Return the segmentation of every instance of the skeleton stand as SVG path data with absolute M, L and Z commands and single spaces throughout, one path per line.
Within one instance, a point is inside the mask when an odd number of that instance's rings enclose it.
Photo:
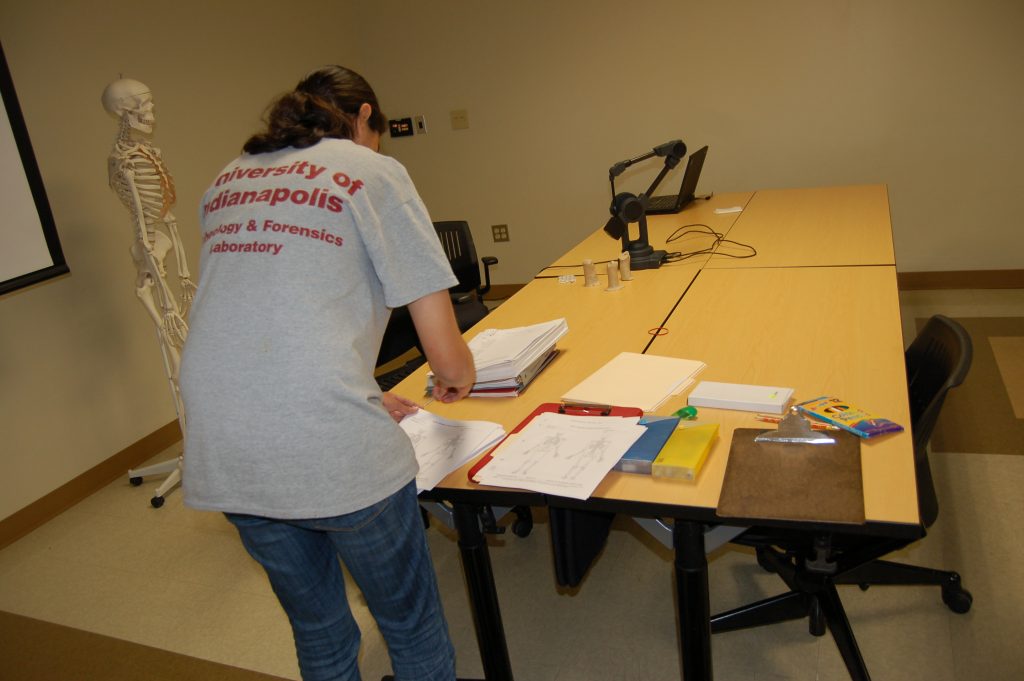
M 138 81 L 122 79 L 109 84 L 101 98 L 107 111 L 121 119 L 118 135 L 108 161 L 108 175 L 111 188 L 131 214 L 134 240 L 130 250 L 137 272 L 135 286 L 136 294 L 154 323 L 163 361 L 177 416 L 183 434 L 187 431 L 178 382 L 181 351 L 188 333 L 186 318 L 195 289 L 190 277 L 183 246 L 178 235 L 176 221 L 170 209 L 176 199 L 173 181 L 162 160 L 160 152 L 149 140 L 154 121 L 152 97 L 148 87 Z M 141 485 L 144 475 L 169 474 L 150 501 L 157 509 L 163 505 L 166 494 L 180 482 L 184 455 L 179 455 L 176 459 L 128 472 L 131 485 Z M 166 256 L 173 251 L 180 288 L 180 303 L 167 284 L 165 262 Z

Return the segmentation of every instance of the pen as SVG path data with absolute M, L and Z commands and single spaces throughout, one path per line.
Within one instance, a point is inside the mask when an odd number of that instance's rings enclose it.
M 832 425 L 814 421 L 809 421 L 811 429 L 820 431 L 827 430 L 840 430 L 839 427 Z M 761 414 L 756 414 L 755 419 L 759 421 L 778 424 L 782 419 L 782 417 L 773 415 Z

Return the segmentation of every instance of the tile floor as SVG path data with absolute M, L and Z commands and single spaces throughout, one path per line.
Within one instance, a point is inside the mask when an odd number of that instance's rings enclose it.
M 290 678 L 299 678 L 287 623 L 258 567 L 245 554 L 229 524 L 218 515 L 184 508 L 179 491 L 171 494 L 162 510 L 151 509 L 147 501 L 159 480 L 134 489 L 121 479 L 0 552 L 0 609 L 199 657 Z M 839 588 L 865 658 L 875 679 L 925 679 L 939 681 L 1024 679 L 1024 654 L 1015 643 L 1024 615 L 1024 544 L 1015 540 L 1024 499 L 1024 456 L 960 454 L 932 456 L 943 513 L 927 538 L 906 550 L 901 560 L 959 570 L 975 601 L 968 615 L 953 615 L 941 602 L 937 588 Z M 679 678 L 671 553 L 626 518 L 618 518 L 606 548 L 580 590 L 572 593 L 555 589 L 546 523 L 542 515 L 529 538 L 502 535 L 494 540 L 491 553 L 516 678 L 532 681 L 639 681 Z M 713 637 L 715 676 L 719 681 L 838 681 L 849 678 L 830 637 L 810 637 L 802 621 L 723 635 Z M 454 534 L 435 521 L 428 533 L 456 649 L 460 676 L 482 676 Z M 940 312 L 953 316 L 1024 316 L 1024 291 L 906 292 L 901 298 L 908 339 L 913 331 L 913 319 Z M 746 550 L 726 547 L 709 556 L 713 613 L 779 592 L 782 583 L 759 568 Z M 387 653 L 358 594 L 353 595 L 354 610 L 365 631 L 361 664 L 365 680 L 376 679 L 388 671 Z M 176 456 L 176 447 L 156 459 Z

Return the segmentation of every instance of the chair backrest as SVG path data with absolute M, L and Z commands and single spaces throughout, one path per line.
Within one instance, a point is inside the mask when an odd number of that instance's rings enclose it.
M 926 324 L 905 352 L 912 431 L 918 487 L 919 510 L 924 526 L 930 526 L 937 516 L 938 506 L 928 460 L 927 446 L 936 425 L 948 391 L 963 382 L 970 368 L 973 354 L 973 346 L 969 334 L 958 322 L 941 315 L 934 315 Z
M 470 229 L 466 221 L 444 221 L 434 222 L 434 226 L 455 275 L 460 283 L 451 290 L 466 292 L 479 290 L 481 284 L 481 278 L 480 267 Z

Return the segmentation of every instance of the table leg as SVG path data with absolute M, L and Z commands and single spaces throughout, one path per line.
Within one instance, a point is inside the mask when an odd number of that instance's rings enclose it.
M 514 681 L 512 673 L 487 544 L 479 523 L 477 506 L 455 503 L 453 509 L 455 527 L 458 533 L 460 552 L 471 604 L 478 643 L 486 681 Z
M 711 681 L 713 677 L 711 649 L 710 604 L 707 561 L 705 551 L 703 528 L 702 523 L 675 519 L 673 533 L 673 542 L 675 553 L 675 571 L 677 586 L 677 604 L 680 632 L 680 651 L 682 663 L 682 677 L 684 681 Z

